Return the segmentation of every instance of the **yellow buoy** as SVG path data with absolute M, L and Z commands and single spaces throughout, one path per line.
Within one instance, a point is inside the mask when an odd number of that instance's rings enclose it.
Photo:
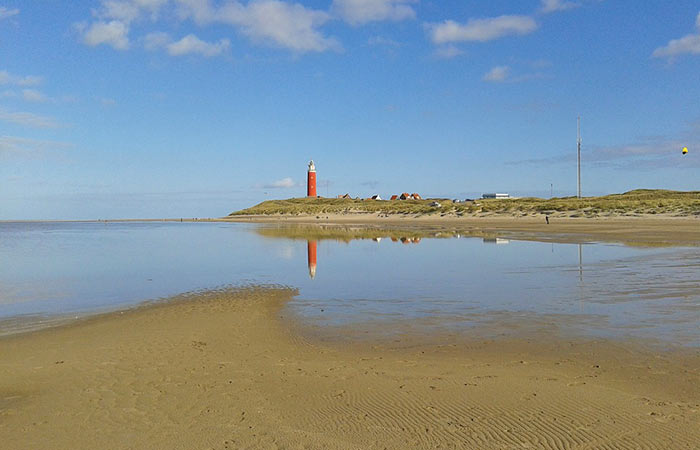
M 682 154 L 684 155 L 688 153 L 688 151 L 687 147 L 684 147 L 682 150 Z

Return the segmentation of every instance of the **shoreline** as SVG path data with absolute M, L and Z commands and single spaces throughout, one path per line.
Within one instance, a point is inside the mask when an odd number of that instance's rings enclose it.
M 62 326 L 0 339 L 0 434 L 9 448 L 257 448 L 261 447 L 396 448 L 588 448 L 597 446 L 691 448 L 700 438 L 700 351 L 659 352 L 630 343 L 537 335 L 486 339 L 449 335 L 426 337 L 405 332 L 384 340 L 336 341 L 312 337 L 315 333 L 290 315 L 284 304 L 296 293 L 289 289 L 243 288 L 187 295 L 122 312 L 109 313 Z
M 431 229 L 441 228 L 462 231 L 476 236 L 489 235 L 513 239 L 568 243 L 580 243 L 588 241 L 615 242 L 628 245 L 651 246 L 700 246 L 700 217 L 659 216 L 650 214 L 631 217 L 618 216 L 591 218 L 550 217 L 549 225 L 544 220 L 544 216 L 514 217 L 510 215 L 470 216 L 428 216 L 368 214 L 347 213 L 343 214 L 303 215 L 244 215 L 215 218 L 114 219 L 104 220 L 28 221 L 0 221 L 0 223 L 140 223 L 245 223 L 286 225 L 353 226 L 372 228 Z
M 181 218 L 62 220 L 5 220 L 0 223 L 152 223 L 156 222 L 173 223 L 243 223 L 309 225 L 350 225 L 372 227 L 402 227 L 413 228 L 439 227 L 478 231 L 489 233 L 523 233 L 526 240 L 542 238 L 548 243 L 552 236 L 574 235 L 585 239 L 621 242 L 638 242 L 661 243 L 696 246 L 700 245 L 700 217 L 686 217 L 653 215 L 600 217 L 594 218 L 578 218 L 550 216 L 549 225 L 544 220 L 544 215 L 538 216 L 514 217 L 510 215 L 470 216 L 425 216 L 346 213 L 342 214 L 302 215 L 249 215 L 229 216 L 218 218 Z M 517 239 L 517 235 L 513 234 L 512 238 Z
M 505 238 L 551 242 L 576 243 L 587 240 L 592 241 L 617 242 L 630 245 L 639 245 L 700 246 L 700 218 L 672 217 L 661 218 L 651 215 L 642 217 L 578 218 L 551 218 L 548 225 L 542 217 L 515 218 L 508 216 L 471 217 L 397 217 L 372 214 L 325 214 L 320 216 L 239 216 L 216 219 L 212 221 L 243 223 L 306 225 L 351 225 L 371 227 L 407 227 L 424 228 L 428 227 L 457 229 L 475 233 L 493 234 Z

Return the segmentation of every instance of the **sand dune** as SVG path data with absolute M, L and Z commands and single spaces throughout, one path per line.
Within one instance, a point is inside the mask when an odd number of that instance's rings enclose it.
M 324 339 L 288 317 L 283 303 L 294 293 L 285 289 L 252 289 L 207 293 L 136 310 L 92 318 L 79 323 L 0 340 L 0 447 L 10 449 L 165 448 L 169 449 L 280 448 L 345 448 L 602 449 L 696 449 L 700 440 L 700 354 L 641 350 L 632 344 L 531 338 L 482 341 L 456 336 L 396 336 L 383 341 Z

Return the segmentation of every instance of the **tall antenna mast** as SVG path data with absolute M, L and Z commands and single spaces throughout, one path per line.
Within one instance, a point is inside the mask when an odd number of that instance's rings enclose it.
M 581 140 L 580 119 L 580 115 L 577 119 L 577 159 L 578 163 L 577 168 L 577 196 L 580 200 L 581 196 Z

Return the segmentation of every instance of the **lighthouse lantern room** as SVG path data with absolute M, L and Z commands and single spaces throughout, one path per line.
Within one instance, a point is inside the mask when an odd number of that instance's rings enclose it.
M 315 166 L 313 160 L 311 160 L 308 165 L 307 180 L 307 197 L 317 197 L 316 180 L 316 171 Z

